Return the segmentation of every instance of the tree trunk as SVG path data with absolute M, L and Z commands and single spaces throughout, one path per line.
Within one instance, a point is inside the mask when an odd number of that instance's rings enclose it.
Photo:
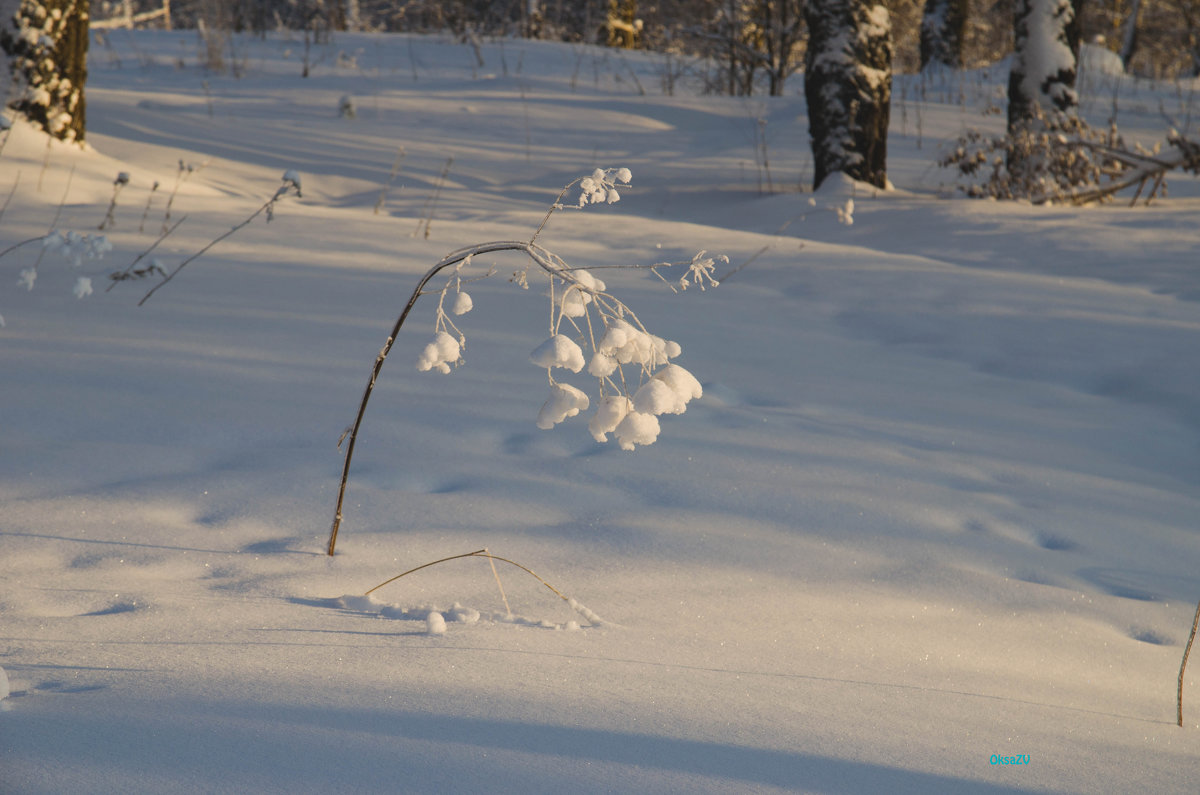
M 87 74 L 89 0 L 0 0 L 0 47 L 6 56 L 8 70 L 13 79 L 8 104 L 55 137 L 64 140 L 82 142 L 85 136 L 86 108 L 84 90 Z
M 960 69 L 964 66 L 964 48 L 969 0 L 926 0 L 924 7 L 920 32 L 920 62 L 922 71 L 931 65 Z
M 1040 116 L 1058 113 L 1074 116 L 1078 108 L 1078 97 L 1074 89 L 1080 41 L 1079 12 L 1082 8 L 1082 0 L 1017 0 L 1014 21 L 1014 51 L 1008 90 L 1008 129 L 1010 133 Z
M 1142 5 L 1142 0 L 1133 0 L 1126 23 L 1121 49 L 1119 54 L 1125 71 L 1129 73 L 1132 60 L 1138 45 L 1138 23 Z
M 809 40 L 806 55 L 805 88 L 814 161 L 814 190 L 831 174 L 839 172 L 879 187 L 886 187 L 886 158 L 892 76 L 891 21 L 886 5 L 876 0 L 810 0 L 806 7 Z

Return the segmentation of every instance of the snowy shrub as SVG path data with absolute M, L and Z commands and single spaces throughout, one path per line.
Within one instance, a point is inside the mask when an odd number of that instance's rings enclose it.
M 681 355 L 681 345 L 652 334 L 626 304 L 612 294 L 605 282 L 586 269 L 576 268 L 536 242 L 552 214 L 567 207 L 561 200 L 577 185 L 580 191 L 575 208 L 620 201 L 619 188 L 626 188 L 633 178 L 628 168 L 597 170 L 565 186 L 529 242 L 503 241 L 475 245 L 455 251 L 434 266 L 419 281 L 375 361 L 353 425 L 342 435 L 346 445 L 342 477 L 328 548 L 330 556 L 334 551 L 351 459 L 365 409 L 384 362 L 414 304 L 422 295 L 438 295 L 432 339 L 417 356 L 417 370 L 447 373 L 461 362 L 467 339 L 450 315 L 461 316 L 473 308 L 473 301 L 463 288 L 470 281 L 494 276 L 494 268 L 475 274 L 476 256 L 505 251 L 525 254 L 525 266 L 513 273 L 509 281 L 528 289 L 531 278 L 545 278 L 550 316 L 547 338 L 532 348 L 530 362 L 546 372 L 549 394 L 535 417 L 538 428 L 549 429 L 596 406 L 587 428 L 597 442 L 606 442 L 611 432 L 623 450 L 654 443 L 659 435 L 661 414 L 682 414 L 689 402 L 702 396 L 701 383 L 687 370 L 671 361 Z M 701 289 L 718 284 L 713 276 L 716 260 L 702 251 L 687 262 L 620 267 L 649 269 L 677 293 L 694 285 Z M 565 373 L 585 373 L 594 380 L 595 400 L 581 387 L 561 381 Z M 661 272 L 677 267 L 685 270 L 676 280 L 667 279 Z M 428 284 L 444 271 L 450 272 L 441 286 L 430 288 Z
M 1114 124 L 1104 129 L 1093 128 L 1081 119 L 1063 114 L 1044 114 L 1037 110 L 1033 119 L 1003 136 L 991 137 L 972 130 L 956 140 L 952 150 L 938 161 L 940 166 L 955 169 L 967 183 L 959 187 L 969 196 L 1005 199 L 1027 199 L 1035 203 L 1056 202 L 1084 203 L 1109 200 L 1118 191 L 1138 184 L 1138 196 L 1147 182 L 1152 185 L 1146 201 L 1165 190 L 1165 173 L 1176 168 L 1195 173 L 1200 166 L 1197 145 L 1171 130 L 1166 141 L 1175 151 L 1164 153 L 1160 144 L 1150 151 L 1137 144 L 1127 145 Z

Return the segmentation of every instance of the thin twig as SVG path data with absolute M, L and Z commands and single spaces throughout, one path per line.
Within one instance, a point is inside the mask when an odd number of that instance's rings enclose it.
M 26 245 L 43 240 L 48 236 L 46 235 L 40 235 L 14 244 L 2 251 L 0 251 L 0 259 L 12 252 Z
M 442 188 L 451 168 L 454 159 L 452 155 L 447 159 L 430 195 L 422 209 L 422 217 L 419 221 L 413 236 L 419 232 L 424 224 L 424 239 L 430 238 L 432 215 Z
M 469 553 L 466 553 L 452 556 L 433 561 L 413 568 L 391 578 L 371 588 L 364 592 L 364 596 L 368 596 L 373 592 L 386 585 L 410 574 L 425 568 L 445 562 L 466 557 L 477 556 L 486 552 L 486 548 Z
M 160 185 L 159 181 L 155 180 L 148 194 L 147 202 L 146 203 L 139 227 L 139 233 L 143 233 L 145 229 L 145 225 L 151 206 L 154 195 Z
M 1182 709 L 1184 677 L 1186 667 L 1188 659 L 1197 631 L 1198 625 L 1200 625 L 1200 603 L 1198 603 L 1196 612 L 1182 659 L 1178 682 L 1177 697 L 1177 712 L 1178 726 L 1183 727 L 1183 714 Z
M 155 292 L 173 279 L 184 267 L 200 257 L 217 244 L 251 223 L 254 219 L 265 212 L 270 216 L 270 212 L 277 201 L 295 187 L 294 183 L 286 183 L 276 191 L 274 195 L 257 210 L 242 222 L 223 234 L 211 241 L 201 249 L 183 261 L 159 283 L 149 290 L 137 305 L 142 306 Z
M 73 165 L 69 173 L 66 186 L 46 235 L 43 237 L 49 237 L 56 229 L 64 206 L 68 197 L 76 167 Z M 39 253 L 33 267 L 35 271 L 39 267 L 47 249 L 44 246 Z
M 2 207 L 0 207 L 0 218 L 2 218 L 7 209 L 8 206 L 19 185 L 20 181 L 21 172 L 18 171 L 11 190 Z
M 488 560 L 506 610 L 506 615 L 510 617 L 513 615 L 511 608 L 506 596 L 500 579 L 494 563 L 494 558 L 485 547 L 484 554 Z
M 106 291 L 107 292 L 113 289 L 118 282 L 123 280 L 129 276 L 134 270 L 137 264 L 154 250 L 186 220 L 188 216 L 183 216 L 168 229 L 162 232 L 153 244 L 137 256 L 129 266 L 123 271 L 113 273 L 110 277 L 111 282 Z
M 593 625 L 599 625 L 607 623 L 593 612 L 556 588 L 539 575 L 527 567 L 510 559 L 491 554 L 489 549 L 485 548 L 472 552 L 451 556 L 420 565 L 388 579 L 365 592 L 363 596 L 368 596 L 380 588 L 417 571 L 442 563 L 468 557 L 485 557 L 492 561 L 500 561 L 514 566 L 529 574 L 566 603 L 574 610 L 582 615 Z M 511 609 L 508 614 L 512 616 Z
M 406 155 L 405 147 L 399 146 L 398 150 L 387 181 L 381 191 L 374 208 L 374 214 L 378 215 L 386 201 L 387 195 L 400 171 L 401 164 Z

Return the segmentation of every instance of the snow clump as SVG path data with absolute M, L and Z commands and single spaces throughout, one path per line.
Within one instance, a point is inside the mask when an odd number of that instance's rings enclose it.
M 543 405 L 538 414 L 536 422 L 538 428 L 549 430 L 569 417 L 577 416 L 580 411 L 588 409 L 590 402 L 588 396 L 577 388 L 567 384 L 554 384 L 551 388 L 550 395 Z
M 620 201 L 620 197 L 617 186 L 628 186 L 631 182 L 631 171 L 627 168 L 611 169 L 605 170 L 597 168 L 591 175 L 580 180 L 581 191 L 578 202 L 579 207 L 602 202 L 610 204 Z
M 660 426 L 657 416 L 632 410 L 628 412 L 614 430 L 619 446 L 624 450 L 631 451 L 635 449 L 635 445 L 649 445 L 655 442 L 660 432 Z
M 587 305 L 593 301 L 592 293 L 603 292 L 606 288 L 605 283 L 585 270 L 579 269 L 570 272 L 576 283 L 568 286 L 564 291 L 560 304 L 561 314 L 566 317 L 581 317 L 585 315 L 587 310 Z
M 431 611 L 426 618 L 427 634 L 432 635 L 444 635 L 446 632 L 446 623 L 442 614 L 435 611 Z
M 473 307 L 473 302 L 470 296 L 465 292 L 459 292 L 456 296 L 451 312 L 455 315 L 460 316 L 469 312 Z
M 445 331 L 438 331 L 433 342 L 426 346 L 418 359 L 417 366 L 418 371 L 428 371 L 434 368 L 447 375 L 450 371 L 450 365 L 457 363 L 461 355 L 460 342 Z
M 601 398 L 598 409 L 589 422 L 588 428 L 595 440 L 602 443 L 607 442 L 607 434 L 613 432 L 621 423 L 629 412 L 633 410 L 633 402 L 624 395 L 612 395 Z
M 530 360 L 535 366 L 547 368 L 564 368 L 576 373 L 583 369 L 585 363 L 582 350 L 579 345 L 569 338 L 561 334 L 556 334 L 548 339 L 536 348 L 530 355 Z

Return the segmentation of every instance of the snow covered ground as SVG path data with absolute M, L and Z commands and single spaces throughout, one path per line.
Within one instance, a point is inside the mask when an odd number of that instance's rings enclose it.
M 304 80 L 302 41 L 235 39 L 237 77 L 203 72 L 194 33 L 114 33 L 91 49 L 88 151 L 54 145 L 18 123 L 0 151 L 0 247 L 60 229 L 95 234 L 123 171 L 106 257 L 74 265 L 47 251 L 31 291 L 17 283 L 40 256 L 36 243 L 0 257 L 0 662 L 11 693 L 0 702 L 0 790 L 6 793 L 221 792 L 1193 792 L 1200 788 L 1200 660 L 1187 675 L 1184 728 L 1175 727 L 1175 680 L 1200 586 L 1200 183 L 1180 177 L 1153 207 L 1062 208 L 958 199 L 935 161 L 939 146 L 969 125 L 1001 125 L 1003 71 L 896 83 L 888 193 L 836 182 L 814 196 L 799 77 L 782 99 L 703 97 L 685 83 L 664 96 L 662 57 L 524 41 L 486 42 L 479 53 L 447 39 L 341 35 L 314 51 Z M 618 204 L 556 212 L 538 241 L 579 268 L 688 259 L 703 248 L 741 267 L 718 288 L 674 294 L 646 271 L 596 271 L 656 334 L 675 341 L 705 391 L 682 416 L 663 416 L 659 442 L 631 453 L 592 441 L 585 414 L 548 431 L 534 425 L 547 385 L 528 353 L 547 336 L 548 304 L 538 283 L 525 292 L 506 278 L 523 262 L 497 254 L 495 278 L 471 284 L 464 363 L 447 376 L 414 368 L 434 329 L 436 298 L 419 302 L 382 373 L 359 439 L 336 557 L 323 554 L 341 469 L 337 438 L 352 419 L 372 362 L 419 276 L 451 249 L 484 241 L 529 238 L 563 185 L 597 167 L 629 167 L 634 179 Z M 1185 119 L 1196 87 L 1084 74 L 1088 112 L 1103 122 L 1116 99 L 1122 130 L 1149 143 L 1162 135 L 1162 110 Z M 218 244 L 138 308 L 149 282 L 107 283 L 157 239 L 172 190 L 171 222 L 187 218 L 152 254 L 170 269 L 261 207 L 289 168 L 300 174 L 304 192 Z M 486 559 L 451 560 L 360 598 L 367 589 L 416 565 L 482 548 L 519 562 L 606 620 L 594 627 L 525 572 L 498 564 L 510 617 Z M 854 198 L 853 226 L 838 221 L 847 198 Z M 94 294 L 74 298 L 83 275 Z

